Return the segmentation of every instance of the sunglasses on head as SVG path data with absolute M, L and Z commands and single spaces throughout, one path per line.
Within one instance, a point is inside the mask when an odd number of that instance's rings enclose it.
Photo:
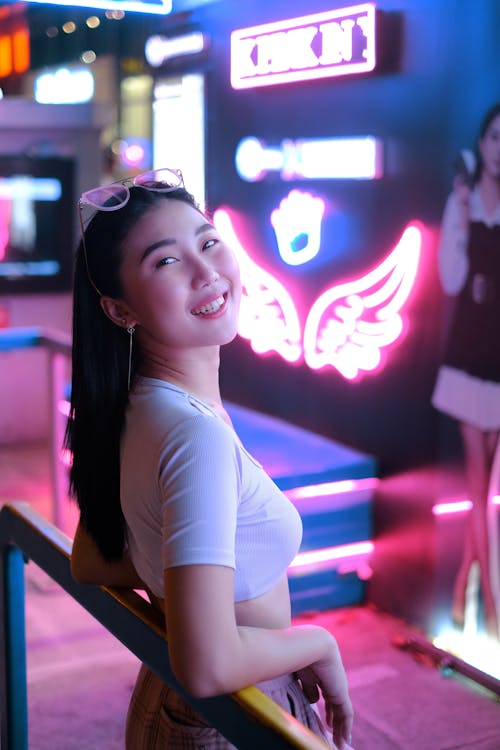
M 102 293 L 95 284 L 91 276 L 89 268 L 85 238 L 85 232 L 82 214 L 82 206 L 89 206 L 99 211 L 112 211 L 120 209 L 126 205 L 130 197 L 129 186 L 139 187 L 153 192 L 166 193 L 184 187 L 182 172 L 177 169 L 162 168 L 153 170 L 106 185 L 94 188 L 83 193 L 78 201 L 79 219 L 82 236 L 82 244 L 87 274 L 90 282 L 97 293 L 102 297 Z

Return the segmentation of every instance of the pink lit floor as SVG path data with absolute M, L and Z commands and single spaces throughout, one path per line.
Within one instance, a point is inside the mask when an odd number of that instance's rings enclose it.
M 425 469 L 383 481 L 381 487 L 383 512 L 392 519 L 376 542 L 372 565 L 374 573 L 368 589 L 370 604 L 302 615 L 300 621 L 314 622 L 329 628 L 339 641 L 348 676 L 356 714 L 353 745 L 358 750 L 499 750 L 500 705 L 484 690 L 457 677 L 446 678 L 424 657 L 415 658 L 392 644 L 417 626 L 428 621 L 433 608 L 446 614 L 449 596 L 447 589 L 460 538 L 460 520 L 458 516 L 446 526 L 436 525 L 422 509 L 431 506 L 436 497 L 450 496 L 461 490 L 461 476 L 456 473 Z M 40 570 L 30 562 L 26 567 L 27 594 L 26 613 L 27 621 L 30 749 L 36 750 L 117 750 L 123 747 L 123 721 L 138 665 L 136 659 Z M 0 501 L 27 500 L 39 512 L 51 520 L 51 508 L 48 453 L 43 445 L 0 448 Z M 67 503 L 64 531 L 72 536 L 77 517 L 73 504 Z

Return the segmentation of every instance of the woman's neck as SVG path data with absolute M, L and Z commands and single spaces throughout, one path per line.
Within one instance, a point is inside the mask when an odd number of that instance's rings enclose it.
M 221 400 L 219 384 L 219 368 L 220 360 L 218 347 L 208 348 L 194 351 L 175 352 L 175 356 L 160 357 L 149 352 L 142 352 L 142 361 L 139 367 L 139 374 L 148 377 L 164 380 L 196 396 L 202 400 L 212 405 L 221 404 Z

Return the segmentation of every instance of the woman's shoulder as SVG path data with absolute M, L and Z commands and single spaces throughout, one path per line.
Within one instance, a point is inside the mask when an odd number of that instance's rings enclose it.
M 184 437 L 225 435 L 227 440 L 231 430 L 212 407 L 195 396 L 168 382 L 151 378 L 139 377 L 136 382 L 130 396 L 127 414 L 126 426 L 136 432 L 146 430 L 149 436 L 161 441 L 167 437 L 171 439 L 174 435 Z

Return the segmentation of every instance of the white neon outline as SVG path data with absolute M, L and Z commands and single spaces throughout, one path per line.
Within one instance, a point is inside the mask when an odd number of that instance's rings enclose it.
M 325 201 L 321 198 L 310 193 L 294 189 L 281 201 L 279 207 L 272 211 L 270 219 L 275 232 L 279 253 L 284 262 L 294 266 L 306 263 L 318 254 L 321 242 L 321 228 L 322 220 L 325 210 Z M 295 224 L 298 217 L 303 227 L 303 234 L 307 234 L 308 238 L 307 245 L 302 249 L 295 251 L 287 240 L 283 225 L 282 214 L 286 216 L 289 226 L 292 220 Z

